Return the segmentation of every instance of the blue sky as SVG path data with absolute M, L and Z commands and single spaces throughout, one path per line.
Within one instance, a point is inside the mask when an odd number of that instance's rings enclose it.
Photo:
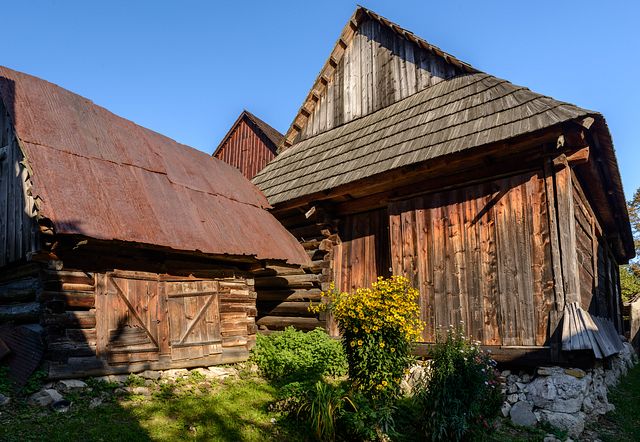
M 244 107 L 282 131 L 286 130 L 356 4 L 346 1 L 234 1 L 71 1 L 53 0 L 1 1 L 3 27 L 0 64 L 39 76 L 89 98 L 117 114 L 206 152 L 212 151 Z M 637 78 L 640 74 L 640 2 L 554 1 L 371 1 L 361 0 L 363 5 L 388 18 L 479 69 L 541 93 L 604 113 L 612 132 L 627 198 L 640 186 L 640 153 L 636 131 L 640 121 L 640 89 Z

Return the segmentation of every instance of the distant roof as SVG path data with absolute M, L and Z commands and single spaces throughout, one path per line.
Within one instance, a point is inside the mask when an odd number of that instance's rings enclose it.
M 571 120 L 596 114 L 567 103 L 561 102 L 483 73 L 461 75 L 441 82 L 375 112 L 300 142 L 285 150 L 263 169 L 253 180 L 265 194 L 272 205 L 332 188 L 401 167 L 525 134 Z
M 117 116 L 87 99 L 38 78 L 0 67 L 0 95 L 14 124 L 18 141 L 25 154 L 33 184 L 33 196 L 37 199 L 39 216 L 50 219 L 57 234 L 74 234 L 102 240 L 116 240 L 168 247 L 175 250 L 196 251 L 217 255 L 250 256 L 260 259 L 286 260 L 293 263 L 307 262 L 307 255 L 298 243 L 266 209 L 270 206 L 263 195 L 234 168 L 206 154 Z
M 212 155 L 216 157 L 216 154 L 226 142 L 229 138 L 238 124 L 245 118 L 252 122 L 265 137 L 271 142 L 271 146 L 267 146 L 275 153 L 278 145 L 283 141 L 284 135 L 264 121 L 253 114 L 246 110 L 243 111 L 233 124 L 221 141 Z

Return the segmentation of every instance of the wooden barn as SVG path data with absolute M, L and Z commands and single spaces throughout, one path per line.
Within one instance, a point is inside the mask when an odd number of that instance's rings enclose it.
M 271 161 L 277 153 L 277 146 L 283 141 L 283 135 L 265 122 L 244 109 L 222 140 L 214 152 L 213 156 L 239 169 L 246 178 L 251 179 Z
M 618 267 L 635 255 L 622 186 L 609 131 L 602 115 L 536 93 L 480 71 L 361 6 L 349 20 L 287 133 L 277 156 L 253 180 L 272 203 L 272 213 L 300 240 L 313 262 L 297 275 L 289 271 L 258 280 L 258 325 L 272 330 L 291 324 L 305 329 L 324 325 L 335 333 L 335 325 L 308 313 L 305 306 L 333 281 L 345 292 L 371 283 L 377 276 L 406 275 L 420 291 L 421 315 L 428 325 L 421 338 L 426 344 L 434 341 L 437 327 L 463 323 L 467 333 L 491 348 L 498 359 L 512 361 L 560 361 L 582 356 L 603 358 L 620 349 L 621 307 Z
M 254 272 L 268 263 L 284 266 L 305 263 L 308 258 L 301 246 L 266 209 L 270 207 L 262 193 L 234 168 L 212 157 L 117 116 L 86 99 L 40 79 L 0 67 L 0 364 L 8 363 L 23 379 L 44 358 L 51 378 L 219 364 L 245 360 L 256 336 Z

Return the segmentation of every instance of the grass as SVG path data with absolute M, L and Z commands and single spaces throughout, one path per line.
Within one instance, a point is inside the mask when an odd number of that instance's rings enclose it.
M 611 442 L 636 441 L 640 441 L 640 364 L 638 364 L 623 378 L 618 386 L 610 392 L 609 397 L 610 401 L 615 405 L 616 410 L 602 418 L 599 423 L 600 427 L 600 435 L 602 440 Z
M 268 411 L 268 404 L 275 400 L 276 388 L 260 379 L 254 379 L 226 381 L 203 387 L 190 380 L 160 389 L 152 398 L 133 396 L 113 400 L 93 409 L 88 408 L 90 398 L 72 398 L 73 404 L 70 411 L 63 414 L 31 408 L 24 404 L 19 404 L 0 413 L 0 441 L 48 441 L 55 442 L 78 441 L 238 441 L 303 440 L 303 436 L 297 434 L 295 429 L 275 425 L 271 420 L 278 416 Z

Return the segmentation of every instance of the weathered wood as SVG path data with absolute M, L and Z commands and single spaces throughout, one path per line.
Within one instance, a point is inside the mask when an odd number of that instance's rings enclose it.
M 314 274 L 305 274 L 301 275 L 286 275 L 270 277 L 257 278 L 255 284 L 256 288 L 288 287 L 291 288 L 313 288 L 315 283 L 319 282 L 319 276 Z
M 260 301 L 313 301 L 320 301 L 322 292 L 319 288 L 305 289 L 286 289 L 276 290 L 264 290 L 260 291 L 259 298 Z
M 29 303 L 24 303 L 5 305 L 0 305 L 0 323 L 8 322 L 19 323 L 38 323 L 41 310 L 41 306 L 39 302 L 31 302 Z
M 65 305 L 70 309 L 90 309 L 95 307 L 95 295 L 93 291 L 62 291 L 58 292 L 48 291 L 43 291 L 41 296 L 42 301 L 46 301 L 59 300 L 64 301 Z
M 260 328 L 265 328 L 269 330 L 281 330 L 289 326 L 292 326 L 300 330 L 312 330 L 318 327 L 324 327 L 324 322 L 314 318 L 288 317 L 280 316 L 266 316 L 257 320 L 256 323 Z

